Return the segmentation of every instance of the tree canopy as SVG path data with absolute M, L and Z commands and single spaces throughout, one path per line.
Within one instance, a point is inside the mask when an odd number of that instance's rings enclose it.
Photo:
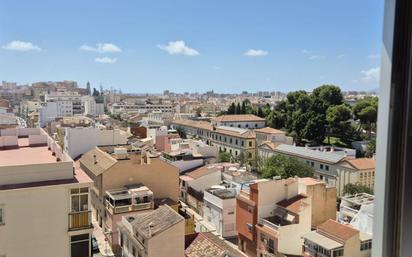
M 363 193 L 373 194 L 373 190 L 363 185 L 357 184 L 353 184 L 349 183 L 344 186 L 343 193 L 345 195 L 352 195 L 356 194 Z
M 311 177 L 313 174 L 313 168 L 307 164 L 294 158 L 281 155 L 274 155 L 267 159 L 264 163 L 262 169 L 262 176 L 265 178 L 272 178 L 276 176 L 280 176 L 282 178 L 286 178 L 298 176 L 299 177 Z
M 219 153 L 219 162 L 230 162 L 231 158 L 231 154 L 223 151 L 222 151 L 220 152 Z

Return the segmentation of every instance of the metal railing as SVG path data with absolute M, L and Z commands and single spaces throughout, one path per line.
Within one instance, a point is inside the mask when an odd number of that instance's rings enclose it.
M 69 231 L 85 229 L 92 228 L 92 223 L 91 212 L 89 209 L 88 211 L 72 212 L 68 214 L 68 217 Z
M 152 208 L 152 202 L 143 203 L 120 206 L 113 207 L 107 200 L 106 202 L 106 207 L 111 214 L 115 214 L 128 212 L 135 211 L 150 209 Z

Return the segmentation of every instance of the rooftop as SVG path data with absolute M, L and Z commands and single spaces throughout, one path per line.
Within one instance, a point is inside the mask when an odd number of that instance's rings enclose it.
M 259 133 L 272 134 L 285 134 L 287 133 L 281 130 L 276 129 L 269 127 L 264 127 L 266 128 L 255 129 L 255 132 Z
M 341 224 L 331 219 L 329 219 L 329 220 L 321 224 L 317 227 L 317 232 L 323 235 L 336 240 L 344 242 L 349 239 L 356 235 L 359 235 L 359 231 L 355 229 L 348 225 Z
M 251 121 L 265 121 L 265 119 L 252 114 L 240 114 L 238 115 L 223 115 L 216 117 L 213 119 L 214 121 L 227 122 L 232 122 Z
M 288 199 L 286 199 L 281 201 L 276 204 L 286 209 L 291 212 L 295 213 L 299 213 L 300 212 L 302 208 L 307 207 L 308 205 L 305 201 L 305 200 L 307 197 L 307 196 L 300 194 Z
M 217 166 L 213 165 L 207 165 L 209 166 L 204 166 L 197 169 L 188 173 L 186 173 L 186 176 L 190 177 L 194 179 L 196 179 L 206 175 L 210 174 L 214 172 L 222 170 Z
M 176 224 L 184 220 L 185 219 L 167 205 L 162 205 L 157 209 L 151 212 L 142 214 L 135 216 L 134 220 L 130 219 L 134 230 L 140 235 L 144 236 L 146 238 L 150 238 L 166 230 Z
M 220 239 L 211 232 L 200 232 L 196 237 L 189 246 L 185 249 L 185 256 L 190 257 L 224 257 L 222 256 L 229 257 L 241 257 L 245 255 L 243 255 Z
M 172 123 L 174 124 L 181 125 L 198 128 L 209 130 L 212 130 L 212 126 L 209 122 L 203 121 L 199 121 L 184 119 L 180 119 L 178 120 L 174 120 Z
M 308 240 L 328 250 L 330 250 L 342 247 L 344 246 L 340 243 L 321 234 L 316 231 L 312 231 L 302 236 L 303 238 Z
M 50 151 L 47 146 L 29 146 L 28 139 L 26 138 L 18 138 L 18 147 L 4 150 L 0 150 L 0 167 L 3 166 L 29 165 L 36 164 L 54 163 L 58 162 L 55 155 L 54 157 Z
M 239 137 L 248 139 L 250 138 L 251 139 L 256 138 L 256 135 L 253 130 L 246 129 L 240 128 L 231 127 L 227 126 L 219 126 L 213 131 L 215 132 L 226 135 L 235 137 Z
M 209 193 L 221 199 L 231 199 L 236 197 L 237 193 L 235 189 L 221 188 L 210 188 L 206 190 Z
M 345 158 L 345 156 L 341 154 L 333 152 L 326 152 L 315 150 L 310 149 L 310 148 L 291 145 L 283 144 L 278 145 L 274 151 L 298 157 L 306 158 L 334 164 L 339 162 Z
M 346 162 L 348 162 L 350 165 L 359 170 L 362 170 L 375 169 L 375 159 L 371 158 L 359 158 L 355 159 L 347 159 Z

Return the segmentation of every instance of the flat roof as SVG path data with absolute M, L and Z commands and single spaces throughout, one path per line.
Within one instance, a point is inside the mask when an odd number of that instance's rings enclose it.
M 56 156 L 53 156 L 51 151 L 49 150 L 47 146 L 37 146 L 31 147 L 27 145 L 25 147 L 25 138 L 20 138 L 22 139 L 18 139 L 19 144 L 18 148 L 7 149 L 5 150 L 0 150 L 0 167 L 22 165 L 39 164 L 56 163 L 57 161 Z
M 330 250 L 342 247 L 344 246 L 342 244 L 327 237 L 322 235 L 315 231 L 313 231 L 311 232 L 306 234 L 302 236 L 303 238 L 308 240 L 328 250 Z
M 315 150 L 309 148 L 303 147 L 284 144 L 281 144 L 275 148 L 274 151 L 298 157 L 309 159 L 316 160 L 328 163 L 337 163 L 344 159 L 346 157 L 342 154 L 339 154 L 335 152 L 326 152 Z

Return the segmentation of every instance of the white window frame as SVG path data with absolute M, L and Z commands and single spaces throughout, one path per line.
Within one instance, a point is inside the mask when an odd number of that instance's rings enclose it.
M 0 226 L 3 225 L 7 224 L 6 223 L 6 217 L 5 210 L 5 206 L 4 204 L 0 204 L 0 211 L 2 219 L 0 221 Z

